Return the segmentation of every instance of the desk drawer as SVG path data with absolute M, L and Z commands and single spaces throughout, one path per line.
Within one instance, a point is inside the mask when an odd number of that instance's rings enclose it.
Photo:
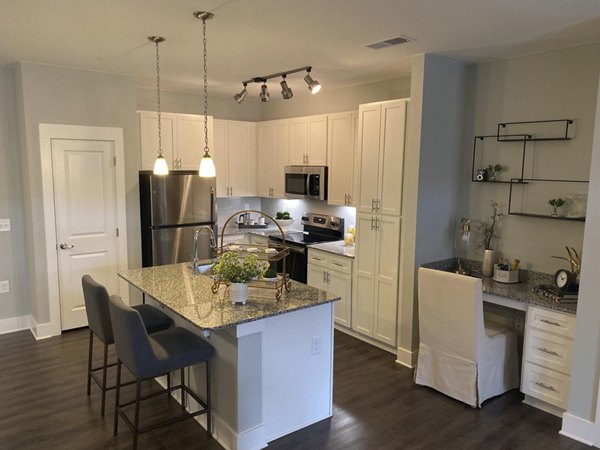
M 574 338 L 575 330 L 575 317 L 557 312 L 531 307 L 530 306 L 527 316 L 527 323 L 529 327 L 534 327 L 538 329 L 559 335 L 565 336 L 570 338 Z
M 535 329 L 528 328 L 524 351 L 526 360 L 530 362 L 546 368 L 553 369 L 569 376 L 572 358 L 573 340 L 564 336 L 558 336 Z
M 552 370 L 543 368 L 526 361 L 523 366 L 522 387 L 522 392 L 533 397 L 558 407 L 565 410 L 567 409 L 569 385 L 570 377 Z

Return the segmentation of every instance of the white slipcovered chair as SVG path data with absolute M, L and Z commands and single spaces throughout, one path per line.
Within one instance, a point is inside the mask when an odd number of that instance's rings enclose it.
M 482 279 L 426 268 L 419 268 L 418 277 L 419 317 L 420 342 L 415 382 L 420 385 L 428 386 L 473 407 L 480 407 L 485 400 L 519 387 L 517 337 L 515 332 L 504 327 L 498 326 L 484 325 L 482 290 Z

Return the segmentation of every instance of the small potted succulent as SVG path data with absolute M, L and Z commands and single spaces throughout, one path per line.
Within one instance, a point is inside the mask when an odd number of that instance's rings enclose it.
M 488 181 L 496 181 L 496 177 L 498 173 L 502 171 L 505 167 L 498 163 L 496 164 L 492 164 L 488 165 L 487 170 L 488 177 Z
M 557 197 L 559 198 L 555 198 L 548 200 L 548 205 L 552 206 L 553 210 L 551 214 L 552 217 L 557 217 L 559 216 L 558 212 L 558 208 L 562 207 L 565 203 L 565 200 L 561 197 Z
M 214 272 L 220 281 L 224 281 L 228 283 L 230 290 L 232 303 L 240 303 L 245 304 L 248 297 L 248 284 L 249 282 L 262 276 L 267 267 L 265 262 L 259 261 L 256 255 L 251 255 L 243 256 L 236 252 L 228 251 L 223 254 L 218 262 L 214 267 Z

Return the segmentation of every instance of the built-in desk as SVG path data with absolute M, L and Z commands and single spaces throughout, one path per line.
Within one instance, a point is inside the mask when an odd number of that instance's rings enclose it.
M 552 284 L 553 275 L 536 272 L 520 270 L 520 283 L 508 284 L 496 282 L 489 278 L 482 278 L 479 271 L 480 262 L 467 260 L 462 262 L 462 266 L 470 273 L 482 279 L 483 298 L 485 302 L 525 312 L 521 390 L 525 395 L 524 402 L 560 417 L 567 407 L 575 323 L 577 304 L 561 304 L 547 297 L 534 293 L 533 289 L 541 284 Z M 424 267 L 452 272 L 456 265 L 456 259 L 451 259 L 424 264 Z

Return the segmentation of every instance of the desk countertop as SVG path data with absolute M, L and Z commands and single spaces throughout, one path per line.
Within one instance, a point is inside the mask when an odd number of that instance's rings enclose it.
M 202 275 L 193 275 L 188 263 L 182 263 L 121 271 L 119 276 L 183 318 L 204 330 L 217 330 L 273 316 L 287 313 L 339 300 L 338 296 L 292 280 L 290 293 L 284 290 L 279 302 L 275 298 L 275 290 L 250 287 L 247 304 L 232 304 L 223 285 L 215 295 L 211 290 L 213 282 L 210 277 Z
M 520 282 L 513 284 L 507 284 L 494 281 L 490 278 L 482 278 L 482 286 L 484 294 L 494 295 L 525 303 L 530 305 L 575 315 L 577 308 L 577 304 L 562 304 L 542 295 L 533 292 L 533 288 L 541 284 L 552 284 L 553 276 L 548 274 L 520 269 Z M 454 259 L 446 260 L 423 264 L 424 267 L 448 271 L 455 267 L 456 263 Z M 481 262 L 467 260 L 463 262 L 463 266 L 472 273 L 473 276 L 481 277 L 478 273 Z

